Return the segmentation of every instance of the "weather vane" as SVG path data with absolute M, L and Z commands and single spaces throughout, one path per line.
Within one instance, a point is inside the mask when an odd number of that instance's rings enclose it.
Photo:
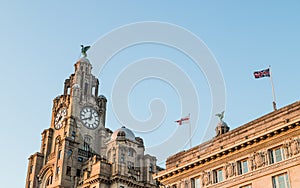
M 224 112 L 226 111 L 222 111 L 221 113 L 215 115 L 218 117 L 219 117 L 220 121 L 222 121 L 224 117 Z
M 87 57 L 87 51 L 89 50 L 90 46 L 87 46 L 81 45 L 81 52 L 84 57 Z

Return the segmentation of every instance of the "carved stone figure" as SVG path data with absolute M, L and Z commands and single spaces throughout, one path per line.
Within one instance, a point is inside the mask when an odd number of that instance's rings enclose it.
M 291 139 L 290 146 L 291 154 L 294 155 L 298 154 L 299 152 L 299 144 L 298 139 L 293 139 L 292 141 Z
M 202 185 L 205 186 L 209 185 L 210 183 L 210 173 L 208 172 L 203 172 L 202 179 Z
M 250 165 L 249 166 L 249 167 L 251 171 L 255 170 L 255 166 L 254 157 L 252 154 L 249 158 Z
M 87 167 L 88 172 L 91 172 L 93 163 L 93 159 L 91 156 L 88 160 L 88 169 Z
M 226 163 L 225 168 L 224 166 L 225 170 L 225 177 L 228 178 L 234 176 L 234 164 L 232 163 Z
M 252 163 L 251 168 L 254 169 L 260 168 L 261 167 L 265 165 L 266 161 L 266 157 L 265 152 L 254 152 L 253 156 L 252 157 L 252 161 L 251 159 Z
M 184 188 L 189 188 L 191 183 L 190 179 L 187 179 L 185 180 L 185 184 Z
M 290 146 L 290 142 L 289 141 L 287 142 L 283 145 L 284 150 L 284 154 L 286 158 L 289 158 L 291 156 L 291 152 L 290 149 L 291 151 Z

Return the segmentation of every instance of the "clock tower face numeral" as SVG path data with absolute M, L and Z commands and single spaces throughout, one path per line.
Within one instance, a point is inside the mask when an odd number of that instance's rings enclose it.
M 90 107 L 85 107 L 81 110 L 80 114 L 80 118 L 85 127 L 87 127 L 89 129 L 94 129 L 98 127 L 99 125 L 99 116 L 98 112 L 94 109 Z
M 60 109 L 59 109 L 55 117 L 54 124 L 55 129 L 57 129 L 57 130 L 61 128 L 62 127 L 62 123 L 67 114 L 67 110 L 66 108 L 62 108 Z

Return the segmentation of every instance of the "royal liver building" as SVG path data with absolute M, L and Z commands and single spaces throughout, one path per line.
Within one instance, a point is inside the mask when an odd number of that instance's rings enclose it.
M 144 146 L 143 139 L 135 136 L 133 132 L 124 126 L 113 132 L 105 126 L 106 105 L 107 99 L 102 95 L 98 95 L 99 80 L 91 73 L 92 66 L 86 56 L 87 47 L 82 48 L 83 57 L 79 59 L 75 65 L 75 71 L 64 83 L 64 92 L 53 100 L 52 119 L 49 127 L 42 132 L 42 138 L 40 151 L 33 154 L 29 157 L 28 170 L 26 180 L 26 188 L 101 188 L 157 187 L 156 183 L 151 176 L 157 171 L 156 158 L 144 153 Z

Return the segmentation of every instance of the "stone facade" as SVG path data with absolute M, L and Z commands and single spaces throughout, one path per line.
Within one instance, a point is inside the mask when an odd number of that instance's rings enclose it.
M 65 80 L 63 94 L 53 100 L 52 117 L 50 128 L 43 131 L 40 152 L 37 152 L 29 157 L 28 169 L 26 180 L 26 188 L 104 188 L 157 187 L 157 183 L 152 177 L 153 173 L 157 173 L 156 158 L 144 153 L 144 144 L 142 139 L 134 135 L 132 131 L 124 127 L 113 132 L 109 129 L 105 127 L 105 120 L 107 99 L 102 95 L 98 95 L 99 80 L 91 74 L 92 67 L 89 61 L 86 57 L 81 57 L 75 65 L 75 71 L 69 78 Z
M 183 151 L 169 157 L 166 162 L 166 170 L 159 172 L 154 175 L 154 179 L 159 181 L 160 187 L 173 188 L 270 188 L 285 188 L 300 187 L 300 122 L 300 101 L 299 101 L 275 111 L 259 118 L 231 131 L 220 134 L 208 141 L 186 151 Z

